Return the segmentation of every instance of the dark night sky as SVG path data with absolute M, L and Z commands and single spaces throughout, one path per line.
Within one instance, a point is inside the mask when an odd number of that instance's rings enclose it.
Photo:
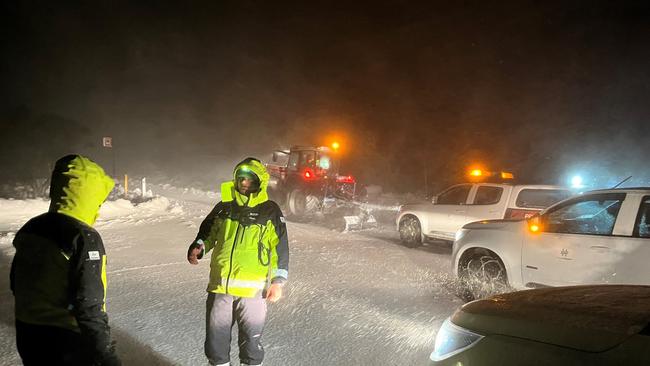
M 647 165 L 650 106 L 650 12 L 645 2 L 595 1 L 440 2 L 340 3 L 231 1 L 177 2 L 142 1 L 126 6 L 107 1 L 60 4 L 56 2 L 19 2 L 3 5 L 2 48 L 3 96 L 1 114 L 3 181 L 37 174 L 60 154 L 73 148 L 107 163 L 107 154 L 98 147 L 101 135 L 114 136 L 121 171 L 140 172 L 161 171 L 169 177 L 203 174 L 206 179 L 215 179 L 216 172 L 248 155 L 261 155 L 274 149 L 300 143 L 319 143 L 331 133 L 345 136 L 349 169 L 368 183 L 383 184 L 388 190 L 413 191 L 421 188 L 425 170 L 435 189 L 459 179 L 459 171 L 475 161 L 497 168 L 510 168 L 529 182 L 562 183 L 569 171 L 590 171 L 607 183 L 633 173 L 637 184 L 650 184 Z

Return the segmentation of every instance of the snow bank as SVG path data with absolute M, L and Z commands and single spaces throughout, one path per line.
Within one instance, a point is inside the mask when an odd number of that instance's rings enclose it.
M 218 202 L 221 196 L 220 192 L 216 191 L 208 190 L 204 190 L 193 187 L 177 187 L 170 184 L 151 184 L 156 188 L 154 189 L 167 197 L 175 198 L 180 199 L 186 199 L 190 196 L 193 196 L 194 199 L 206 199 L 206 200 Z M 219 186 L 215 187 L 215 188 L 219 189 Z
M 132 221 L 135 219 L 160 219 L 179 216 L 184 213 L 182 206 L 175 201 L 171 201 L 165 197 L 157 197 L 139 204 L 134 204 L 126 199 L 119 199 L 115 201 L 107 201 L 101 206 L 97 225 L 104 225 L 110 222 L 115 222 Z M 31 218 L 46 212 L 49 207 L 49 200 L 35 199 L 22 200 L 4 199 L 0 199 L 0 240 L 3 242 L 14 237 L 12 234 L 16 231 Z
M 150 216 L 158 214 L 166 214 L 170 213 L 175 214 L 179 214 L 183 212 L 182 207 L 175 203 L 170 202 L 169 198 L 163 197 L 156 197 L 151 200 L 135 205 L 130 201 L 123 199 L 119 199 L 115 201 L 109 201 L 104 203 L 100 210 L 99 222 L 138 214 L 145 216 Z
M 10 199 L 0 199 L 0 232 L 4 232 L 15 231 L 32 217 L 47 211 L 49 207 L 49 200 L 37 199 L 18 200 Z

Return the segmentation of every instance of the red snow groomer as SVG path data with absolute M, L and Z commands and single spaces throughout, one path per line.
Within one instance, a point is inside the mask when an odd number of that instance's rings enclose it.
M 293 219 L 307 219 L 318 215 L 339 216 L 345 218 L 346 230 L 369 225 L 370 221 L 375 222 L 373 217 L 361 208 L 361 198 L 364 190 L 357 183 L 353 176 L 339 174 L 340 164 L 340 157 L 338 151 L 338 144 L 334 143 L 332 147 L 294 146 L 287 150 L 278 150 L 273 153 L 272 161 L 266 164 L 270 177 L 268 189 L 271 198 L 279 204 L 285 207 L 287 216 Z

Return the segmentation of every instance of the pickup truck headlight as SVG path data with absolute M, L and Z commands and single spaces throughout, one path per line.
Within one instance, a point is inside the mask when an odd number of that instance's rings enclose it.
M 440 361 L 459 353 L 471 347 L 483 338 L 483 336 L 472 332 L 468 330 L 455 325 L 448 319 L 446 319 L 440 328 L 436 336 L 434 349 L 430 356 L 431 361 Z

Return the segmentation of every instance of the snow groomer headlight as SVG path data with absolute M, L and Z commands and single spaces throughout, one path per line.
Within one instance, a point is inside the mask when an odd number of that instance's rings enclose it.
M 457 326 L 448 319 L 444 321 L 436 336 L 434 350 L 429 357 L 433 361 L 440 361 L 459 353 L 471 347 L 483 338 L 483 336 Z

